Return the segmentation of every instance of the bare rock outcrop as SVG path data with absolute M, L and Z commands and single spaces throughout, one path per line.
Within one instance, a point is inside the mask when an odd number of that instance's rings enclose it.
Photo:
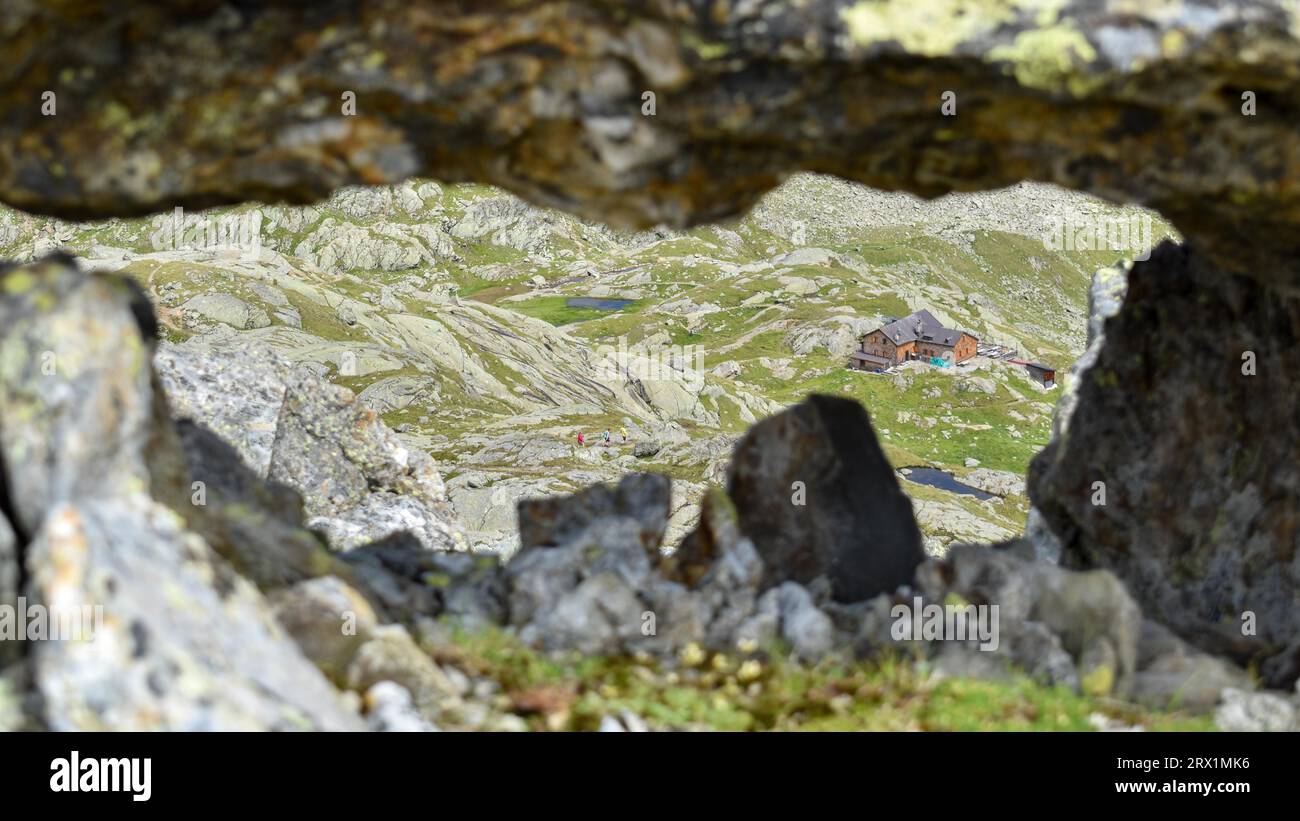
M 740 528 L 754 542 L 765 565 L 764 587 L 790 580 L 806 584 L 822 576 L 830 582 L 835 598 L 845 602 L 866 599 L 908 583 L 924 557 L 920 535 L 910 503 L 878 443 L 864 408 L 854 400 L 814 395 L 801 404 L 755 425 L 737 446 L 729 472 L 728 493 L 738 507 Z
M 177 418 L 195 421 L 232 443 L 239 456 L 260 478 L 300 493 L 307 525 L 325 533 L 332 546 L 343 551 L 402 532 L 411 532 L 430 549 L 459 549 L 465 541 L 453 518 L 438 468 L 429 455 L 409 447 L 348 389 L 329 383 L 302 368 L 289 365 L 268 349 L 242 350 L 238 342 L 205 341 L 202 337 L 180 345 L 162 344 L 154 362 Z M 185 439 L 200 458 L 205 451 L 194 437 Z
M 160 475 L 185 464 L 178 445 L 159 434 L 159 425 L 168 423 L 149 367 L 154 345 L 152 314 L 127 279 L 80 274 L 65 258 L 54 257 L 0 274 L 0 467 L 6 516 L 12 513 L 23 596 L 74 630 L 72 637 L 23 643 L 24 665 L 40 695 L 41 723 L 55 729 L 354 729 L 361 723 L 280 628 L 256 587 L 238 574 L 200 537 L 186 528 L 178 507 L 150 494 Z
M 1064 545 L 1063 561 L 1075 567 L 1108 567 L 1122 577 L 1149 615 L 1202 648 L 1246 662 L 1256 659 L 1267 682 L 1286 687 L 1300 674 L 1300 472 L 1298 468 L 1300 401 L 1293 378 L 1300 368 L 1300 299 L 1245 277 L 1225 277 L 1193 250 L 1168 244 L 1131 269 L 1124 305 L 1105 324 L 1104 342 L 1081 378 L 1068 427 L 1033 461 L 1030 478 L 1031 499 Z

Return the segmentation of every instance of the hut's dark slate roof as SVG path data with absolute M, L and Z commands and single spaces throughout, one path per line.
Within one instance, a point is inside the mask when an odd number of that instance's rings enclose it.
M 948 347 L 954 346 L 964 331 L 944 327 L 929 311 L 924 309 L 885 325 L 881 329 L 896 345 L 914 341 L 930 342 Z

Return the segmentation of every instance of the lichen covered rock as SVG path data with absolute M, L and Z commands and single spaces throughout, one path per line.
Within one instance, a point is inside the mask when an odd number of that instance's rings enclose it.
M 269 350 L 259 348 L 255 354 L 236 350 L 231 341 L 198 339 L 181 345 L 162 344 L 154 362 L 178 418 L 193 420 L 231 442 L 249 467 L 261 478 L 300 493 L 307 525 L 323 532 L 333 547 L 343 551 L 402 532 L 411 532 L 431 549 L 463 549 L 464 538 L 453 522 L 438 467 L 427 454 L 410 448 L 348 389 L 330 384 L 309 371 L 293 367 Z
M 1082 372 L 1068 426 L 1032 463 L 1029 486 L 1032 500 L 1063 545 L 1063 562 L 1076 567 L 1106 567 L 1122 578 L 1147 613 L 1202 649 L 1245 663 L 1256 658 L 1267 682 L 1286 687 L 1300 675 L 1300 606 L 1300 473 L 1297 469 L 1299 402 L 1293 378 L 1300 368 L 1300 299 L 1245 277 L 1226 277 L 1194 249 L 1164 245 L 1147 261 L 1133 265 L 1122 309 L 1105 323 L 1104 339 L 1091 366 Z
M 158 435 L 160 405 L 152 377 L 152 315 L 132 287 L 120 278 L 82 275 L 63 258 L 54 257 L 30 266 L 0 273 L 0 464 L 5 511 L 13 513 L 27 600 L 80 627 L 73 640 L 25 642 L 25 666 L 40 697 L 43 724 L 64 730 L 255 729 L 354 729 L 361 723 L 277 625 L 262 595 L 186 526 L 174 509 L 150 495 L 156 473 L 185 463 L 173 441 Z

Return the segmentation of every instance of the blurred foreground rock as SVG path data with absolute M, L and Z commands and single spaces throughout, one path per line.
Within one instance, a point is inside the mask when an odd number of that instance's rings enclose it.
M 411 635 L 442 614 L 479 624 L 503 621 L 498 563 L 463 553 L 431 551 L 427 539 L 450 549 L 453 529 L 440 503 L 441 478 L 428 456 L 402 448 L 393 433 L 343 390 L 291 370 L 268 355 L 250 360 L 186 348 L 155 349 L 153 314 L 130 279 L 79 272 L 69 258 L 56 256 L 0 275 L 0 605 L 20 594 L 60 619 L 86 615 L 84 640 L 4 641 L 0 725 L 103 730 L 362 729 L 358 708 L 377 711 L 368 724 L 381 729 L 436 728 L 519 729 L 519 720 L 471 702 Z M 312 512 L 370 525 L 381 539 L 337 554 L 309 516 Z M 180 411 L 176 420 L 153 364 L 156 358 Z M 357 508 L 388 513 L 358 520 Z M 408 520 L 390 511 L 415 510 Z
M 40 722 L 56 730 L 353 729 L 361 724 L 278 625 L 256 587 L 238 575 L 167 506 L 150 496 L 151 470 L 183 457 L 155 452 L 157 415 L 150 360 L 155 342 L 150 323 L 141 319 L 140 296 L 125 279 L 82 276 L 62 257 L 0 274 L 0 462 L 4 471 L 5 509 L 17 516 L 18 550 L 24 572 L 26 598 L 60 618 L 90 617 L 83 626 L 95 640 L 26 641 L 25 661 L 42 700 Z
M 1031 464 L 1030 496 L 1062 546 L 1062 561 L 1070 567 L 1107 567 L 1123 579 L 1146 613 L 1200 648 L 1245 664 L 1255 660 L 1266 683 L 1289 689 L 1300 674 L 1300 416 L 1300 396 L 1293 379 L 1300 369 L 1300 299 L 1245 277 L 1226 277 L 1192 249 L 1165 243 L 1146 261 L 1132 265 L 1122 306 L 1104 307 L 1104 334 L 1091 345 L 1070 402 L 1060 413 L 1057 436 Z
M 765 588 L 789 579 L 805 584 L 822 575 L 830 582 L 834 597 L 842 601 L 862 600 L 908 583 L 924 556 L 911 502 L 901 490 L 862 406 L 853 400 L 814 395 L 801 404 L 755 425 L 737 446 L 729 473 L 728 492 L 738 508 L 740 529 L 753 540 L 765 564 Z

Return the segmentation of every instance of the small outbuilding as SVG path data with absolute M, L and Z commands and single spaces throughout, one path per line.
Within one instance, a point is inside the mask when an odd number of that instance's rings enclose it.
M 1055 376 L 1056 372 L 1053 367 L 1039 363 L 1029 362 L 1024 365 L 1031 375 L 1046 387 L 1053 387 L 1055 383 Z
M 869 371 L 880 372 L 890 367 L 893 363 L 887 358 L 867 353 L 860 350 L 853 352 L 850 356 L 849 366 L 851 369 Z
M 1009 363 L 1025 367 L 1032 377 L 1046 387 L 1054 387 L 1056 371 L 1053 367 L 1040 363 L 1032 362 L 1022 359 L 1008 359 Z

